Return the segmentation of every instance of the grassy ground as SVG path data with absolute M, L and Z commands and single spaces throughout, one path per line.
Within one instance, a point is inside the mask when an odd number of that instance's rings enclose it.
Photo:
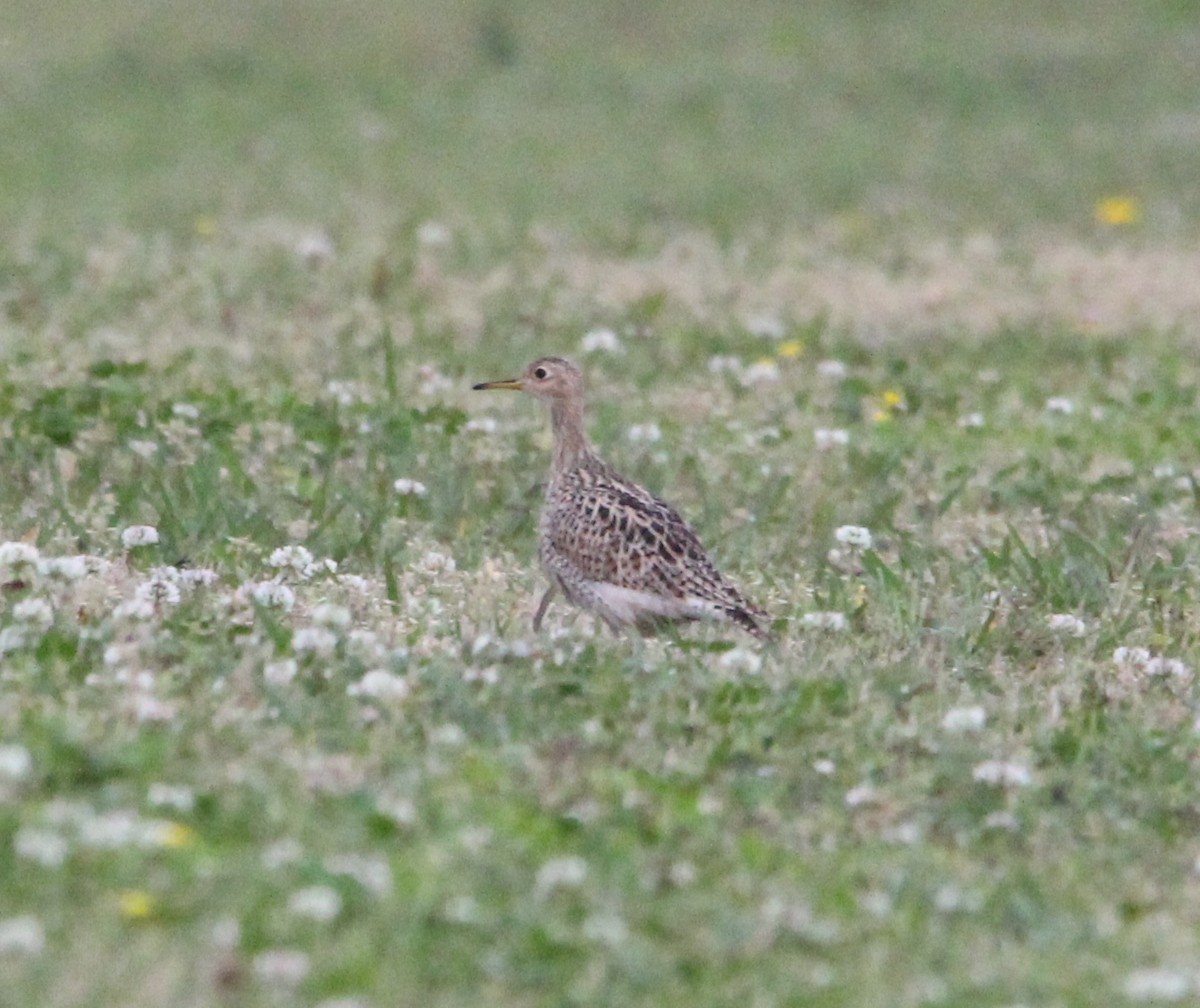
M 24 11 L 5 33 L 0 176 L 0 985 L 15 1004 L 196 1006 L 461 1004 L 1056 1005 L 1190 1000 L 1200 988 L 1197 450 L 1200 322 L 1196 18 L 1187 4 L 1024 5 L 711 5 L 506 6 L 245 4 L 193 14 L 133 3 Z M 536 635 L 533 531 L 548 440 L 535 402 L 468 391 L 548 351 L 583 363 L 593 395 L 590 429 L 604 456 L 678 505 L 731 574 L 775 617 L 779 644 L 766 649 L 721 628 L 688 628 L 676 640 L 616 640 L 560 603 Z M 845 543 L 847 525 L 870 530 L 870 547 Z

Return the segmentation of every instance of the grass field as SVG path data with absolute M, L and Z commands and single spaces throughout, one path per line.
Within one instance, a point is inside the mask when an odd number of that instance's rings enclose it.
M 1200 21 L 1191 3 L 980 3 L 652 4 L 230 4 L 193 11 L 129 1 L 99 7 L 72 1 L 14 13 L 0 41 L 0 859 L 0 1001 L 37 1006 L 749 1005 L 1052 1006 L 1193 1001 L 1200 990 L 1200 539 L 1197 534 L 1200 343 Z M 603 456 L 677 505 L 728 572 L 776 619 L 774 647 L 717 626 L 686 628 L 676 638 L 619 640 L 560 603 L 534 635 L 536 517 L 549 440 L 536 402 L 469 391 L 543 353 L 568 354 L 587 370 L 591 434 Z M 871 546 L 848 544 L 846 526 L 869 530 Z

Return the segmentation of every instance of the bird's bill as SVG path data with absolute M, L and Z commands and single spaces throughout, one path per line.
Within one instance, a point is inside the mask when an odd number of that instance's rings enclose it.
M 523 389 L 523 383 L 521 379 L 509 379 L 479 383 L 473 386 L 473 390 L 496 390 L 498 389 L 519 391 Z

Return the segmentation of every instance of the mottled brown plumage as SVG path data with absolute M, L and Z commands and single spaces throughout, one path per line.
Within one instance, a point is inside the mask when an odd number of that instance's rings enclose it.
M 562 358 L 546 357 L 529 364 L 521 378 L 477 384 L 474 389 L 510 389 L 530 392 L 549 403 L 554 441 L 553 460 L 539 525 L 539 559 L 552 583 L 538 605 L 533 628 L 538 629 L 555 591 L 561 589 L 569 601 L 597 613 L 615 631 L 630 624 L 643 633 L 652 632 L 662 623 L 688 619 L 719 619 L 731 621 L 760 639 L 767 636 L 763 625 L 768 617 L 716 569 L 691 529 L 674 509 L 638 485 L 622 477 L 595 455 L 583 432 L 583 382 L 579 370 Z

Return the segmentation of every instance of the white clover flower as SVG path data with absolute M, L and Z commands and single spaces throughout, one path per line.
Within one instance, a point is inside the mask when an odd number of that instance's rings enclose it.
M 489 685 L 493 685 L 500 681 L 500 675 L 498 669 L 493 665 L 483 668 L 479 668 L 471 667 L 464 670 L 463 675 L 464 681 L 473 683 L 480 682 Z
M 28 543 L 16 541 L 0 542 L 0 571 L 15 573 L 31 572 L 36 569 L 40 554 L 36 547 Z
M 323 602 L 314 607 L 311 614 L 312 621 L 316 625 L 334 629 L 344 629 L 350 626 L 352 619 L 352 614 L 346 607 L 327 602 Z
M 369 697 L 373 700 L 403 700 L 408 696 L 410 689 L 407 679 L 383 668 L 374 668 L 355 683 L 350 683 L 346 689 L 347 696 L 356 696 Z
M 541 865 L 536 874 L 534 888 L 534 893 L 537 898 L 543 898 L 558 888 L 579 888 L 587 879 L 588 867 L 583 858 L 576 856 L 566 856 L 549 859 Z
M 296 257 L 308 265 L 313 267 L 322 265 L 332 260 L 334 256 L 334 247 L 331 240 L 325 233 L 314 231 L 302 235 L 295 244 L 294 251 Z
M 478 923 L 481 919 L 480 909 L 476 900 L 467 894 L 460 894 L 448 899 L 443 909 L 443 916 L 448 920 L 455 923 L 465 924 Z
M 1155 656 L 1148 661 L 1144 668 L 1146 674 L 1152 676 L 1169 676 L 1184 680 L 1190 679 L 1192 674 L 1190 667 L 1180 659 Z
M 0 778 L 4 778 L 14 781 L 20 781 L 29 777 L 33 770 L 33 763 L 32 758 L 28 750 L 19 743 L 0 745 Z
M 269 871 L 274 871 L 300 862 L 305 857 L 305 851 L 299 841 L 292 837 L 285 837 L 278 840 L 263 850 L 260 859 L 263 867 Z
M 1085 622 L 1072 614 L 1065 614 L 1059 613 L 1047 615 L 1047 625 L 1052 631 L 1060 632 L 1072 637 L 1080 638 L 1086 635 L 1087 627 Z
M 844 799 L 847 806 L 853 808 L 874 803 L 877 798 L 877 793 L 874 787 L 868 783 L 863 783 L 849 790 L 846 794 Z
M 132 453 L 144 459 L 150 459 L 157 455 L 159 448 L 158 442 L 142 439 L 131 439 L 127 442 L 127 446 Z
M 437 551 L 429 551 L 420 558 L 415 565 L 416 570 L 426 574 L 448 573 L 456 571 L 456 563 L 452 557 Z
M 825 776 L 829 776 L 835 773 L 836 769 L 836 764 L 833 760 L 826 758 L 819 758 L 813 762 L 813 770 L 819 774 Z
M 351 854 L 333 855 L 325 860 L 324 867 L 331 874 L 350 878 L 365 890 L 378 897 L 386 897 L 393 889 L 393 875 L 390 867 L 385 858 Z
M 144 835 L 143 824 L 135 815 L 127 811 L 119 810 L 109 812 L 87 815 L 78 822 L 78 840 L 82 846 L 98 849 L 117 849 L 139 846 Z
M 200 416 L 200 411 L 195 405 L 183 402 L 177 402 L 172 405 L 172 413 L 175 417 L 186 420 L 197 420 Z
M 889 827 L 885 827 L 881 834 L 882 839 L 890 843 L 910 846 L 921 842 L 923 834 L 921 827 L 918 823 L 909 820 L 897 823 Z
M 181 600 L 181 593 L 176 580 L 168 577 L 157 577 L 153 576 L 139 583 L 135 590 L 135 598 L 143 600 L 157 607 L 178 605 Z
M 1151 659 L 1151 655 L 1148 649 L 1141 647 L 1133 647 L 1121 646 L 1114 650 L 1112 657 L 1114 664 L 1124 667 L 1144 670 L 1148 665 Z
M 166 723 L 174 720 L 179 712 L 175 704 L 162 700 L 148 693 L 142 693 L 137 696 L 134 702 L 133 711 L 136 720 L 143 723 Z
M 362 628 L 354 628 L 347 634 L 347 642 L 353 654 L 373 660 L 383 660 L 386 656 L 386 648 L 375 631 Z
M 429 731 L 429 742 L 449 748 L 456 748 L 462 746 L 466 741 L 467 737 L 465 731 L 458 725 L 454 723 L 445 723 L 435 727 Z
M 268 566 L 279 569 L 286 569 L 305 576 L 314 563 L 314 556 L 306 547 L 296 544 L 276 548 L 268 557 L 267 562 Z
M 289 913 L 323 923 L 332 921 L 340 914 L 342 907 L 342 899 L 338 892 L 330 886 L 314 885 L 293 892 L 288 901 Z
M 29 642 L 29 628 L 18 625 L 13 625 L 0 629 L 0 655 L 6 654 L 23 649 Z
M 846 365 L 842 361 L 835 359 L 826 359 L 819 362 L 816 366 L 816 374 L 822 378 L 839 380 L 845 377 L 848 373 Z
M 135 598 L 118 604 L 113 610 L 112 616 L 115 621 L 147 622 L 155 617 L 155 608 L 153 603 L 146 598 Z
M 268 684 L 278 686 L 287 685 L 296 677 L 298 669 L 297 663 L 293 658 L 266 664 L 263 669 L 263 678 Z
M 427 496 L 428 490 L 424 483 L 413 479 L 405 478 L 397 478 L 393 484 L 393 490 L 398 494 L 402 496 L 408 496 L 423 497 Z
M 69 852 L 69 843 L 59 833 L 49 829 L 27 827 L 18 830 L 13 840 L 13 849 L 18 856 L 35 863 L 44 868 L 59 868 L 65 861 Z
M 755 362 L 744 369 L 741 374 L 740 381 L 744 387 L 752 388 L 778 381 L 781 376 L 780 368 L 774 360 L 764 359 Z
M 173 584 L 179 584 L 179 567 L 168 564 L 162 564 L 159 566 L 152 566 L 147 577 L 157 581 L 168 581 Z
M 1073 401 L 1065 397 L 1051 397 L 1046 400 L 1045 409 L 1049 412 L 1065 415 L 1069 415 L 1073 413 L 1075 408 Z
M 276 608 L 289 613 L 295 605 L 295 593 L 289 586 L 275 581 L 267 581 L 258 583 L 249 583 L 249 592 L 252 599 L 263 607 Z
M 217 571 L 207 568 L 186 568 L 177 572 L 177 577 L 180 582 L 189 587 L 209 587 L 216 583 L 218 579 Z
M 210 941 L 216 949 L 231 950 L 239 946 L 242 934 L 241 926 L 238 920 L 231 916 L 220 917 L 214 922 L 210 935 Z
M 448 226 L 437 220 L 424 221 L 417 229 L 416 234 L 417 243 L 426 248 L 438 248 L 447 246 L 452 241 L 452 232 Z
M 833 631 L 841 631 L 847 628 L 847 620 L 843 613 L 835 611 L 815 611 L 803 614 L 801 618 L 801 625 L 807 628 L 819 629 Z
M 983 414 L 979 412 L 973 412 L 960 416 L 957 420 L 957 426 L 964 429 L 975 429 L 985 427 L 985 420 Z
M 114 671 L 112 680 L 114 684 L 128 686 L 132 689 L 147 692 L 153 689 L 155 684 L 153 673 L 146 671 L 136 671 L 124 668 L 119 668 Z
M 678 888 L 685 888 L 693 884 L 699 875 L 694 864 L 689 861 L 676 861 L 669 867 L 667 876 L 672 885 Z
M 124 548 L 129 549 L 145 546 L 158 544 L 160 540 L 158 531 L 154 526 L 144 525 L 134 525 L 123 529 L 120 535 L 121 542 Z
M 737 377 L 741 375 L 743 366 L 741 360 L 737 357 L 725 355 L 719 355 L 711 358 L 708 363 L 708 369 L 711 374 L 729 373 Z
M 590 914 L 584 919 L 581 929 L 582 936 L 587 940 L 609 947 L 616 947 L 624 943 L 628 937 L 628 927 L 623 918 L 613 912 L 603 911 L 596 913 Z
M 293 636 L 292 646 L 297 654 L 326 656 L 330 655 L 335 651 L 338 640 L 337 636 L 329 630 L 322 627 L 306 627 L 297 630 Z
M 38 563 L 38 572 L 47 579 L 68 582 L 73 582 L 83 579 L 88 573 L 89 565 L 87 556 L 83 555 L 42 558 Z
M 850 440 L 849 432 L 844 429 L 818 428 L 813 431 L 814 443 L 817 450 L 825 451 L 835 447 L 848 445 Z
M 252 961 L 252 968 L 256 977 L 265 984 L 278 987 L 295 987 L 305 979 L 310 971 L 310 961 L 308 955 L 297 949 L 273 949 L 259 953 Z
M 731 672 L 743 672 L 751 675 L 756 674 L 761 670 L 762 662 L 761 656 L 752 650 L 740 647 L 736 647 L 720 655 L 717 663 L 719 668 Z
M 31 956 L 41 953 L 45 945 L 45 936 L 44 929 L 39 919 L 29 915 L 0 919 L 0 955 L 22 955 Z
M 643 424 L 634 424 L 627 431 L 627 439 L 633 443 L 654 443 L 660 441 L 662 436 L 661 430 L 656 423 L 651 422 Z
M 760 312 L 743 318 L 743 327 L 751 335 L 765 339 L 782 340 L 787 333 L 787 327 L 783 320 L 776 314 L 767 312 Z
M 623 347 L 617 335 L 613 330 L 606 328 L 598 328 L 589 331 L 582 337 L 580 344 L 582 352 L 587 354 L 599 352 L 613 354 L 623 353 Z
M 1195 990 L 1195 984 L 1188 972 L 1163 968 L 1144 968 L 1133 971 L 1126 976 L 1124 984 L 1124 993 L 1127 998 L 1134 1001 L 1150 1001 L 1158 1003 L 1181 1001 Z
M 870 530 L 861 526 L 846 525 L 836 528 L 834 535 L 836 541 L 852 549 L 859 550 L 866 550 L 872 548 L 873 540 Z
M 147 793 L 147 803 L 153 807 L 168 808 L 185 813 L 191 812 L 194 808 L 195 800 L 194 792 L 190 788 L 180 785 L 171 785 L 157 782 L 149 785 Z
M 997 760 L 990 760 L 979 763 L 973 768 L 972 776 L 975 781 L 988 784 L 1006 787 L 1019 787 L 1029 785 L 1032 781 L 1032 775 L 1028 767 L 1022 764 L 1009 761 Z
M 470 419 L 465 426 L 465 430 L 470 433 L 477 433 L 489 435 L 496 433 L 499 428 L 498 422 L 494 417 L 488 416 L 483 416 Z
M 983 706 L 973 705 L 952 708 L 946 712 L 941 723 L 944 730 L 951 733 L 963 733 L 977 731 L 984 727 L 986 720 L 986 714 Z
M 380 815 L 401 827 L 411 827 L 417 822 L 418 816 L 416 806 L 410 799 L 393 795 L 386 795 L 377 799 L 375 803 L 375 811 Z
M 974 913 L 981 909 L 983 902 L 982 897 L 978 890 L 970 889 L 964 889 L 953 883 L 945 883 L 936 890 L 933 900 L 934 909 L 942 913 Z
M 341 407 L 350 407 L 360 403 L 370 402 L 370 397 L 357 382 L 333 379 L 326 383 L 325 392 Z
M 13 606 L 12 613 L 13 618 L 16 622 L 46 630 L 52 625 L 54 618 L 54 612 L 50 604 L 44 599 L 35 597 L 23 599 Z

